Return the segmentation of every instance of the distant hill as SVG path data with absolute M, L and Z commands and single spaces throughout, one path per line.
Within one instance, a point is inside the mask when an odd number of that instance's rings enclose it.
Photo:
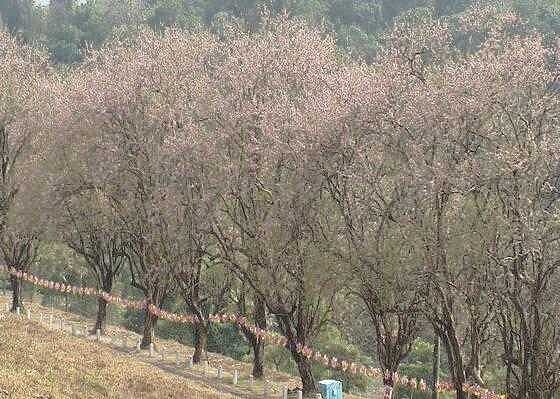
M 556 0 L 509 0 L 505 1 L 485 0 L 288 0 L 130 0 L 126 1 L 94 0 L 57 0 L 68 5 L 65 12 L 61 13 L 47 8 L 51 0 L 2 0 L 0 4 L 0 19 L 9 30 L 47 49 L 56 63 L 71 64 L 82 60 L 85 49 L 102 45 L 114 29 L 121 31 L 139 25 L 146 25 L 158 30 L 170 26 L 176 26 L 188 29 L 210 29 L 221 32 L 222 23 L 242 23 L 253 28 L 257 26 L 262 10 L 266 8 L 274 15 L 287 11 L 290 15 L 302 17 L 313 23 L 324 26 L 335 35 L 338 44 L 350 55 L 367 60 L 374 56 L 382 40 L 383 33 L 394 21 L 417 13 L 422 14 L 429 10 L 435 16 L 446 16 L 460 13 L 473 4 L 501 4 L 509 6 L 525 18 L 532 27 L 552 36 L 560 32 L 560 2 Z

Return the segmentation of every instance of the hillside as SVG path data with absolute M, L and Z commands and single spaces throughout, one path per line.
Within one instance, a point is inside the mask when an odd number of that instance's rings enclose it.
M 118 398 L 194 398 L 207 399 L 236 397 L 211 387 L 202 381 L 187 380 L 172 372 L 162 370 L 103 345 L 95 344 L 55 331 L 48 331 L 37 323 L 9 318 L 4 317 L 0 322 L 0 397 L 15 398 Z
M 29 305 L 31 322 L 24 316 L 18 317 L 5 313 L 6 298 L 0 296 L 0 398 L 53 398 L 194 398 L 198 399 L 231 398 L 262 398 L 264 388 L 261 382 L 249 380 L 251 365 L 209 352 L 206 364 L 189 369 L 186 360 L 192 355 L 193 349 L 173 341 L 156 339 L 156 353 L 152 358 L 147 351 L 138 351 L 135 346 L 138 336 L 133 332 L 112 326 L 108 328 L 107 336 L 103 336 L 100 343 L 95 342 L 94 338 L 82 335 L 89 321 L 76 315 L 46 308 L 36 304 Z M 270 398 L 279 398 L 283 387 L 294 388 L 298 383 L 297 379 L 282 373 L 269 371 L 267 385 Z M 233 385 L 233 370 L 239 370 L 239 385 Z M 80 335 L 76 337 L 71 334 L 73 325 Z M 224 371 L 222 379 L 217 378 L 219 367 Z M 49 329 L 49 317 L 53 313 L 53 326 Z M 123 348 L 122 341 L 126 337 L 127 348 Z M 59 329 L 62 318 L 63 330 Z M 177 352 L 180 357 L 177 365 Z M 349 399 L 357 397 L 346 395 Z

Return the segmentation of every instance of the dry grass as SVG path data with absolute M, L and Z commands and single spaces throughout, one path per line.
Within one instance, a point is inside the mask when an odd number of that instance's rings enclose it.
M 200 381 L 193 382 L 139 361 L 126 354 L 120 353 L 101 344 L 93 343 L 59 332 L 47 330 L 36 323 L 5 317 L 0 323 L 0 398 L 28 399 L 35 398 L 77 398 L 81 399 L 106 398 L 195 398 L 205 399 L 233 398 L 234 396 L 218 391 L 208 384 Z
M 218 354 L 208 353 L 208 363 L 190 369 L 186 367 L 186 359 L 192 356 L 195 349 L 171 340 L 155 339 L 156 356 L 150 357 L 148 351 L 136 351 L 134 344 L 140 339 L 137 334 L 121 327 L 109 326 L 101 343 L 94 342 L 94 337 L 82 336 L 78 338 L 71 335 L 71 324 L 83 331 L 92 326 L 92 321 L 72 313 L 28 303 L 27 307 L 31 310 L 32 321 L 24 321 L 24 315 L 19 320 L 14 316 L 0 320 L 0 398 L 53 398 L 176 398 L 193 399 L 236 398 L 263 399 L 263 382 L 249 380 L 252 364 L 240 362 Z M 294 388 L 299 385 L 299 378 L 267 369 L 267 390 L 269 399 L 281 398 L 282 387 Z M 239 384 L 234 386 L 232 382 L 234 369 L 239 371 Z M 52 314 L 54 331 L 48 330 L 48 318 Z M 7 298 L 0 295 L 0 309 L 4 309 Z M 217 368 L 223 368 L 223 379 L 217 380 Z M 122 349 L 122 337 L 127 337 L 128 348 Z M 64 319 L 64 330 L 59 329 L 59 319 Z M 360 399 L 355 396 L 345 394 L 345 399 Z M 181 364 L 176 364 L 176 353 L 180 355 Z M 40 315 L 44 315 L 42 324 L 38 322 Z M 165 352 L 165 359 L 161 360 L 161 352 Z

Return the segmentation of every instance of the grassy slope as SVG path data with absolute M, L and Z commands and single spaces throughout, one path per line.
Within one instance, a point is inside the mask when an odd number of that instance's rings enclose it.
M 51 315 L 51 309 L 35 303 L 27 305 L 32 313 L 32 322 L 18 319 L 14 316 L 2 318 L 5 304 L 8 298 L 0 295 L 0 398 L 53 398 L 183 398 L 187 399 L 242 398 L 259 399 L 263 397 L 263 383 L 258 381 L 251 383 L 248 377 L 251 371 L 251 364 L 240 362 L 218 354 L 208 353 L 207 365 L 186 369 L 185 359 L 193 355 L 193 348 L 180 344 L 175 341 L 156 339 L 156 351 L 165 352 L 166 358 L 162 360 L 159 354 L 155 357 L 150 357 L 147 351 L 137 351 L 133 346 L 140 336 L 120 327 L 108 326 L 107 336 L 102 337 L 102 343 L 92 342 L 93 337 L 72 337 L 69 323 L 85 331 L 92 321 L 79 316 L 54 309 L 53 314 L 56 328 L 60 319 L 65 321 L 65 332 L 48 330 L 47 315 Z M 270 398 L 279 398 L 282 387 L 297 387 L 299 378 L 267 369 L 267 384 Z M 232 386 L 233 369 L 240 372 L 239 385 Z M 218 368 L 224 369 L 224 377 L 221 381 L 215 377 Z M 125 336 L 128 340 L 128 347 L 123 349 L 120 342 Z M 175 353 L 180 353 L 182 364 L 176 366 Z M 345 399 L 359 399 L 352 395 L 345 395 Z M 42 324 L 38 322 L 40 313 L 44 316 Z
M 209 384 L 191 381 L 157 368 L 103 345 L 76 338 L 62 332 L 50 331 L 37 323 L 3 317 L 0 321 L 0 398 L 6 397 L 27 399 L 34 398 L 78 398 L 82 399 L 97 398 L 198 398 L 202 399 L 233 398 L 233 396 L 215 389 Z

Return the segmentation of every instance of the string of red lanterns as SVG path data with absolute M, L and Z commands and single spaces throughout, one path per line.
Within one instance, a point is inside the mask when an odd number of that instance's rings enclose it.
M 15 277 L 33 285 L 62 293 L 66 293 L 75 295 L 102 298 L 108 303 L 134 310 L 146 310 L 153 315 L 168 321 L 185 324 L 195 324 L 200 322 L 195 316 L 168 312 L 153 305 L 144 300 L 129 300 L 97 289 L 86 287 L 78 287 L 37 277 L 30 273 L 23 272 L 0 264 L 0 271 L 4 271 Z M 305 345 L 298 344 L 295 349 L 309 360 L 317 362 L 328 368 L 356 375 L 379 379 L 389 375 L 387 370 L 384 374 L 381 369 L 372 367 L 346 360 L 340 360 L 335 357 L 324 354 Z M 288 340 L 277 333 L 265 330 L 249 323 L 244 316 L 229 314 L 217 314 L 209 316 L 209 320 L 214 323 L 229 323 L 245 329 L 252 333 L 259 339 L 269 344 L 286 348 Z M 399 385 L 406 388 L 423 392 L 428 392 L 428 387 L 425 381 L 393 373 L 393 381 L 395 386 Z M 464 383 L 463 390 L 471 396 L 476 396 L 482 399 L 506 399 L 506 395 L 501 395 L 474 384 Z M 442 393 L 455 391 L 454 384 L 443 381 L 437 384 L 437 390 Z

